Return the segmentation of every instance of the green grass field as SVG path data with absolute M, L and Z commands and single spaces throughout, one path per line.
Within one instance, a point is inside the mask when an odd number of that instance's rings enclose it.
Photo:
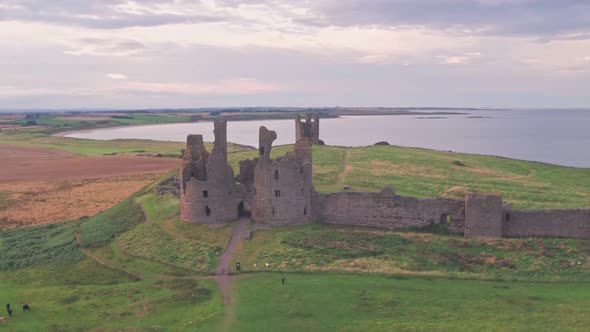
M 99 265 L 93 260 L 87 258 L 75 263 L 48 266 L 42 265 L 31 268 L 7 272 L 0 270 L 0 297 L 5 317 L 4 303 L 11 303 L 14 311 L 13 317 L 7 317 L 8 325 L 0 325 L 0 331 L 53 331 L 58 332 L 81 331 L 209 331 L 217 325 L 222 316 L 223 310 L 221 301 L 215 283 L 209 280 L 179 279 L 170 278 L 136 281 L 129 279 L 126 274 Z M 33 309 L 29 312 L 21 312 L 21 306 L 26 302 Z
M 124 154 L 153 156 L 174 157 L 180 157 L 180 151 L 186 144 L 179 142 L 168 142 L 148 140 L 121 139 L 105 141 L 71 138 L 55 136 L 50 136 L 42 132 L 28 131 L 5 131 L 0 133 L 0 144 L 7 144 L 28 147 L 55 149 L 83 155 L 101 155 Z M 243 151 L 244 147 L 239 146 L 232 144 L 228 144 L 228 152 Z M 213 144 L 206 143 L 207 148 L 211 151 Z
M 16 313 L 0 331 L 377 331 L 487 330 L 582 331 L 590 324 L 590 242 L 581 240 L 539 239 L 467 240 L 460 236 L 411 231 L 387 231 L 361 228 L 314 225 L 254 231 L 251 239 L 241 242 L 233 262 L 241 262 L 243 271 L 233 284 L 232 304 L 224 308 L 220 294 L 213 280 L 208 277 L 229 240 L 234 225 L 216 228 L 186 223 L 179 219 L 179 201 L 170 195 L 156 196 L 152 185 L 104 212 L 75 221 L 0 232 L 0 301 L 11 302 Z M 376 191 L 389 184 L 400 194 L 421 197 L 441 196 L 461 199 L 467 191 L 500 191 L 517 208 L 570 208 L 590 206 L 590 169 L 577 169 L 508 159 L 389 146 L 353 148 L 315 146 L 314 151 L 314 184 L 320 192 L 335 192 L 348 185 L 354 189 Z M 0 132 L 0 143 L 59 149 L 81 154 L 97 155 L 112 153 L 177 155 L 183 144 L 140 140 L 94 141 L 49 136 L 45 132 Z M 257 152 L 231 146 L 230 162 L 235 169 L 239 160 L 256 156 Z M 290 146 L 273 148 L 275 157 L 291 150 Z M 0 208 L 12 204 L 0 191 Z M 34 311 L 22 314 L 19 307 L 26 302 Z M 286 272 L 287 286 L 280 285 L 281 272 Z
M 590 242 L 585 240 L 547 239 L 526 239 L 478 240 L 466 239 L 458 235 L 452 235 L 378 230 L 362 228 L 321 225 L 294 226 L 255 231 L 251 240 L 245 241 L 234 257 L 234 262 L 241 262 L 243 272 L 279 271 L 300 272 L 312 272 L 329 271 L 358 273 L 432 276 L 456 278 L 501 280 L 574 281 L 590 281 Z
M 281 274 L 264 273 L 239 279 L 233 286 L 238 299 L 234 306 L 234 318 L 228 330 L 235 331 L 560 331 L 584 331 L 590 324 L 590 287 L 586 284 L 553 284 L 518 282 L 486 282 L 482 281 L 414 278 L 316 273 L 310 274 L 286 274 L 286 285 L 281 285 Z
M 313 179 L 316 190 L 324 193 L 340 191 L 345 185 L 359 191 L 377 191 L 386 185 L 393 186 L 398 194 L 423 198 L 436 197 L 445 197 L 463 199 L 467 191 L 492 192 L 501 192 L 505 201 L 512 203 L 515 208 L 531 209 L 548 208 L 578 208 L 590 206 L 590 169 L 581 169 L 494 157 L 444 152 L 422 149 L 391 146 L 380 146 L 348 148 L 324 146 L 313 146 Z M 228 158 L 237 173 L 239 160 L 255 157 L 256 151 L 246 151 L 230 154 Z M 290 151 L 290 146 L 274 147 L 271 154 L 275 157 Z
M 213 271 L 217 263 L 217 258 L 223 251 L 231 235 L 232 227 L 228 226 L 212 229 L 204 225 L 188 224 L 180 220 L 179 200 L 170 195 L 159 196 L 151 192 L 138 196 L 136 201 L 143 206 L 151 223 L 144 223 L 125 233 L 118 238 L 119 244 L 127 253 L 140 257 L 203 273 L 209 273 Z
M 227 244 L 231 227 L 210 229 L 205 226 L 184 223 L 178 220 L 178 201 L 168 195 L 156 196 L 149 187 L 111 209 L 80 221 L 0 232 L 0 299 L 13 304 L 17 311 L 1 329 L 19 331 L 255 331 L 268 330 L 295 331 L 486 330 L 582 330 L 588 323 L 588 278 L 590 251 L 587 241 L 561 240 L 509 240 L 479 241 L 453 236 L 314 225 L 254 232 L 253 239 L 243 242 L 236 256 L 245 271 L 234 281 L 231 305 L 224 308 L 218 291 L 213 281 L 203 276 L 211 270 L 216 258 L 211 252 Z M 103 263 L 84 257 L 75 244 L 75 232 L 80 232 L 81 243 L 91 248 L 84 249 Z M 25 314 L 18 310 L 22 303 L 31 304 L 33 311 Z M 285 271 L 287 286 L 280 285 L 281 274 L 264 271 Z M 571 281 L 567 283 L 538 283 L 529 280 Z M 142 205 L 151 223 L 147 225 L 138 204 Z M 293 271 L 315 271 L 311 273 L 297 273 Z
M 345 185 L 355 190 L 378 191 L 384 186 L 393 186 L 398 194 L 423 198 L 434 197 L 445 197 L 462 199 L 468 191 L 492 192 L 502 192 L 505 201 L 513 204 L 515 208 L 533 209 L 548 208 L 577 208 L 590 206 L 590 169 L 581 169 L 495 157 L 464 154 L 391 146 L 356 147 L 352 148 L 321 146 L 314 146 L 314 159 L 313 172 L 315 189 L 324 193 L 340 191 Z M 178 157 L 184 144 L 179 142 L 164 142 L 145 140 L 124 140 L 100 141 L 49 136 L 43 131 L 0 131 L 0 144 L 8 144 L 57 149 L 80 154 L 94 155 L 109 154 L 127 154 Z M 228 158 L 236 174 L 239 170 L 238 164 L 240 160 L 257 157 L 257 151 L 230 144 Z M 279 156 L 291 150 L 291 146 L 273 147 L 273 157 Z

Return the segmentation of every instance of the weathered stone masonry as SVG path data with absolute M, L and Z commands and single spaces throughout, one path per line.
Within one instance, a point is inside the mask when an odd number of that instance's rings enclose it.
M 391 188 L 384 188 L 381 192 L 375 193 L 364 192 L 344 191 L 338 193 L 323 195 L 321 200 L 322 212 L 322 221 L 329 224 L 352 225 L 360 225 L 388 229 L 411 228 L 420 228 L 435 225 L 440 225 L 448 228 L 450 232 L 462 233 L 465 210 L 464 202 L 459 200 L 445 199 L 420 199 L 412 197 L 406 197 L 395 194 Z
M 240 174 L 234 177 L 232 168 L 227 164 L 227 150 L 226 121 L 217 121 L 214 125 L 215 140 L 213 152 L 209 155 L 204 146 L 201 135 L 189 135 L 186 148 L 183 153 L 183 160 L 180 171 L 181 177 L 181 216 L 183 220 L 200 223 L 225 223 L 237 219 L 241 216 L 248 216 L 259 222 L 278 225 L 283 224 L 309 223 L 313 221 L 311 197 L 313 192 L 312 181 L 312 152 L 309 137 L 301 137 L 294 146 L 294 150 L 284 156 L 274 159 L 270 158 L 273 141 L 277 138 L 276 132 L 261 127 L 259 134 L 259 155 L 257 159 L 240 161 Z
M 230 222 L 244 216 L 250 217 L 257 222 L 274 225 L 287 225 L 320 222 L 331 224 L 363 226 L 387 229 L 418 228 L 439 225 L 454 233 L 464 233 L 466 237 L 483 238 L 522 237 L 545 237 L 590 238 L 590 209 L 564 210 L 541 210 L 537 211 L 515 210 L 504 204 L 500 194 L 468 194 L 464 201 L 440 198 L 421 199 L 396 195 L 391 188 L 385 188 L 380 192 L 359 192 L 348 190 L 330 194 L 322 194 L 315 192 L 312 181 L 312 144 L 323 144 L 319 137 L 319 116 L 307 114 L 304 122 L 296 115 L 296 142 L 292 151 L 281 157 L 274 159 L 270 157 L 273 143 L 277 137 L 277 133 L 261 126 L 259 133 L 259 153 L 258 158 L 240 161 L 240 172 L 236 177 L 227 162 L 227 122 L 218 120 L 214 124 L 215 143 L 211 154 L 206 149 L 201 135 L 188 135 L 180 170 L 180 194 L 182 219 L 191 222 L 213 224 Z
M 207 151 L 203 142 L 202 135 L 189 135 L 187 139 L 187 147 L 183 153 L 183 159 L 180 172 L 181 178 L 181 216 L 183 220 L 205 223 L 223 223 L 238 219 L 239 207 L 248 196 L 244 186 L 234 181 L 233 170 L 227 163 L 227 138 L 225 121 L 216 121 L 214 125 L 215 142 L 211 155 Z
M 299 114 L 295 115 L 296 142 L 303 138 L 309 138 L 311 143 L 315 145 L 322 145 L 325 143 L 320 139 L 319 130 L 319 115 L 317 112 L 316 114 L 306 113 L 304 122 L 302 122 Z
M 505 237 L 509 238 L 528 237 L 550 237 L 569 238 L 590 239 L 590 209 L 550 210 L 514 210 L 508 205 L 503 205 L 501 195 L 481 195 L 469 194 L 466 200 L 466 213 L 465 236 L 470 237 L 487 237 L 496 238 Z

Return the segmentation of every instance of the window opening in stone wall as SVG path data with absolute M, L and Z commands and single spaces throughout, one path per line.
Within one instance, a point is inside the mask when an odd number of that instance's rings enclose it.
M 274 176 L 275 180 L 279 180 L 279 171 L 277 168 L 274 173 Z
M 275 216 L 276 212 L 275 208 L 273 206 L 272 211 L 272 215 Z
M 451 223 L 452 221 L 452 217 L 448 214 L 442 214 L 440 219 L 439 224 L 443 225 L 447 225 Z
M 275 197 L 280 197 L 280 190 L 275 190 Z
M 205 208 L 205 212 L 206 216 L 210 216 L 211 214 L 211 210 L 207 205 Z
M 208 190 L 203 190 L 203 197 L 206 198 L 208 197 Z
M 303 214 L 306 215 L 307 215 L 307 206 L 305 206 L 304 209 Z
M 506 221 L 509 222 L 510 220 L 510 214 L 507 213 L 506 216 Z

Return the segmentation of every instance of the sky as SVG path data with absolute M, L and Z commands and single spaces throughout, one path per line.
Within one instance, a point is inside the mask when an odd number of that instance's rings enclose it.
M 84 0 L 0 0 L 0 109 L 55 108 L 178 108 L 197 107 L 282 106 L 313 107 L 346 106 L 538 107 L 590 107 L 590 0 L 264 0 Z

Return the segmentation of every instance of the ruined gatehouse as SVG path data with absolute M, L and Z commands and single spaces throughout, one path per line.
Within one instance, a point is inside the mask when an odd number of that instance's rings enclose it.
M 272 143 L 277 139 L 277 133 L 262 126 L 259 131 L 259 153 L 258 158 L 240 161 L 240 172 L 236 177 L 227 162 L 227 122 L 217 120 L 214 124 L 215 143 L 211 154 L 207 152 L 201 135 L 189 135 L 187 139 L 187 147 L 184 151 L 181 169 L 181 216 L 183 220 L 200 223 L 224 223 L 246 216 L 263 223 L 274 224 L 285 224 L 308 223 L 312 221 L 311 204 L 313 190 L 312 181 L 312 153 L 310 137 L 303 135 L 297 140 L 292 152 L 275 159 L 271 158 Z
M 227 160 L 227 122 L 218 120 L 214 124 L 215 141 L 211 154 L 206 149 L 201 135 L 188 135 L 186 148 L 183 152 L 180 170 L 180 198 L 182 219 L 189 222 L 209 224 L 224 224 L 242 217 L 248 217 L 258 223 L 273 225 L 288 225 L 318 222 L 330 224 L 362 226 L 389 229 L 439 227 L 451 233 L 460 233 L 468 237 L 500 238 L 505 237 L 547 237 L 590 238 L 590 209 L 562 210 L 513 210 L 509 204 L 504 204 L 500 194 L 468 194 L 464 200 L 457 200 L 441 198 L 423 199 L 398 195 L 389 186 L 378 192 L 358 192 L 346 189 L 336 193 L 322 194 L 315 192 L 312 180 L 312 144 L 323 144 L 319 137 L 319 115 L 306 114 L 304 122 L 297 114 L 295 119 L 296 141 L 291 152 L 275 159 L 271 158 L 272 145 L 277 137 L 277 133 L 262 126 L 259 130 L 259 146 L 257 158 L 239 161 L 239 174 L 235 176 Z

